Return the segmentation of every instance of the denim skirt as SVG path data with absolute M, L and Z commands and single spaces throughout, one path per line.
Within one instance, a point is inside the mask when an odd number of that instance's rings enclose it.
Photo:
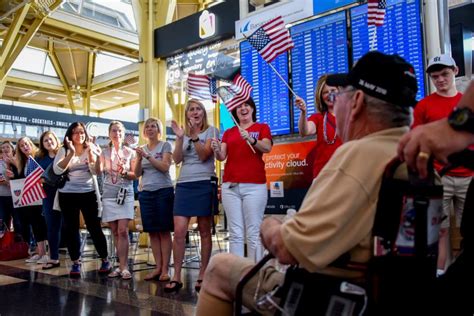
M 167 188 L 163 188 L 155 191 L 143 191 L 139 192 L 139 199 L 142 222 L 144 232 L 160 232 L 173 231 L 174 227 L 173 222 L 173 214 L 174 192 L 172 186 Z
M 201 181 L 187 182 L 181 183 L 177 183 L 176 188 L 176 194 L 174 206 L 174 216 L 180 216 L 190 217 L 197 216 L 211 216 L 212 212 L 212 204 L 215 199 L 214 192 L 214 188 L 210 180 L 205 180 Z

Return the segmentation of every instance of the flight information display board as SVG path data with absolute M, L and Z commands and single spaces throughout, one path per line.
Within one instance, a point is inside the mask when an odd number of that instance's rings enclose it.
M 351 4 L 356 2 L 359 0 L 313 0 L 313 7 L 314 15 L 317 15 L 327 11 L 333 10 L 343 6 Z
M 349 71 L 348 58 L 347 31 L 346 26 L 345 12 L 341 12 L 310 21 L 291 27 L 290 32 L 295 45 L 291 52 L 292 85 L 295 93 L 306 101 L 307 107 L 307 114 L 312 114 L 316 112 L 314 90 L 319 77 L 324 74 L 331 73 L 341 73 Z M 298 127 L 299 109 L 294 106 L 294 131 L 298 133 Z
M 421 25 L 420 5 L 419 0 L 386 0 L 387 5 L 385 18 L 383 26 L 370 28 L 375 28 L 376 32 L 374 49 L 389 54 L 397 54 L 403 57 L 414 66 L 418 84 L 418 88 L 417 99 L 419 100 L 425 96 L 424 70 L 423 55 L 423 39 Z M 369 30 L 367 23 L 367 5 L 361 5 L 350 10 L 352 31 L 352 50 L 354 63 L 370 49 L 370 37 L 374 35 Z
M 289 92 L 288 88 L 266 62 L 258 53 L 247 41 L 243 41 L 240 44 L 241 75 L 253 86 L 252 97 L 256 104 L 257 110 L 257 118 L 258 122 L 269 124 L 272 135 L 282 135 L 290 133 L 290 121 Z M 288 57 L 286 52 L 280 55 L 271 63 L 287 83 L 288 81 Z

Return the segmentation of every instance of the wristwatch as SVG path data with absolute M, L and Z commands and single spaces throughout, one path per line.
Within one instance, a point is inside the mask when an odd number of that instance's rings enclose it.
M 451 113 L 448 118 L 448 123 L 454 130 L 459 131 L 465 131 L 474 134 L 474 112 L 469 108 L 465 107 L 463 108 L 455 108 Z

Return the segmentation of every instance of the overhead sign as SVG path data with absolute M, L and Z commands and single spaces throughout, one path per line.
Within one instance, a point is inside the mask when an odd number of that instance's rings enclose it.
M 350 4 L 358 2 L 358 0 L 313 0 L 314 6 L 314 15 L 317 15 L 327 11 L 333 10 Z
M 216 18 L 214 13 L 209 13 L 209 11 L 205 10 L 204 10 L 201 15 L 199 19 L 199 36 L 202 40 L 203 39 L 213 36 L 216 32 L 216 22 L 215 20 Z
M 242 39 L 244 34 L 249 35 L 265 23 L 278 16 L 281 16 L 286 24 L 300 20 L 309 17 L 313 15 L 313 0 L 291 0 L 284 2 L 275 4 L 258 10 L 247 16 L 243 17 L 235 23 L 235 39 Z

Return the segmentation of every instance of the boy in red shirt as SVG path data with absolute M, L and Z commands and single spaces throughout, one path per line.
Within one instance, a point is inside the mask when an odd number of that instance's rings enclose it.
M 444 54 L 430 59 L 427 70 L 429 76 L 436 89 L 435 92 L 421 100 L 416 106 L 414 112 L 414 122 L 411 128 L 448 117 L 460 100 L 462 95 L 457 89 L 455 83 L 455 77 L 458 73 L 458 69 L 454 60 L 451 56 Z M 459 167 L 451 170 L 442 178 L 444 189 L 443 210 L 446 217 L 441 226 L 439 245 L 438 270 L 438 274 L 444 273 L 449 251 L 448 243 L 452 237 L 448 238 L 449 227 L 453 226 L 453 229 L 459 230 L 466 193 L 473 173 L 470 170 L 463 167 Z M 453 207 L 456 220 L 455 226 L 450 224 L 450 214 Z M 445 166 L 437 161 L 434 161 L 435 168 L 438 172 Z

